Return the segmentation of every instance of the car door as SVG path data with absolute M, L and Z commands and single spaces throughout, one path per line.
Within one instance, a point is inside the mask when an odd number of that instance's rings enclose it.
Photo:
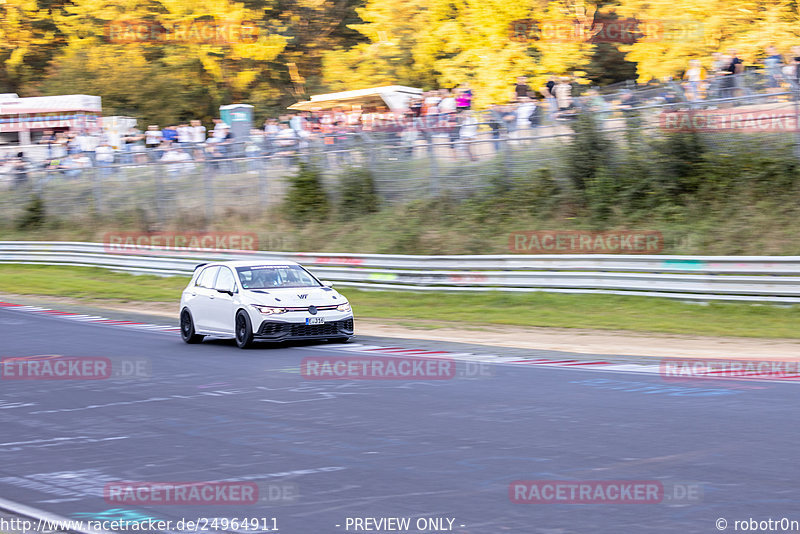
M 212 326 L 213 303 L 216 297 L 217 292 L 214 288 L 216 278 L 220 270 L 220 266 L 211 266 L 205 268 L 198 276 L 195 285 L 191 290 L 189 295 L 190 309 L 193 317 L 196 330 L 201 331 L 213 330 Z
M 225 266 L 221 266 L 217 276 L 212 294 L 209 300 L 209 314 L 210 328 L 215 331 L 219 332 L 230 333 L 234 333 L 234 317 L 235 307 L 233 295 L 224 291 L 232 292 L 235 295 L 238 291 L 236 287 L 234 275 L 231 269 Z

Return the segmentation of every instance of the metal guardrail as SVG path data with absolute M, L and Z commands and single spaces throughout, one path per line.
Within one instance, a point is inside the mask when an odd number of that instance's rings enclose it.
M 166 276 L 191 274 L 198 263 L 208 261 L 245 260 L 262 260 L 295 261 L 308 267 L 320 277 L 347 286 L 370 289 L 426 291 L 482 291 L 596 293 L 649 296 L 701 301 L 718 300 L 764 302 L 792 304 L 800 303 L 800 256 L 742 257 L 708 256 L 574 255 L 469 255 L 447 256 L 270 252 L 266 251 L 178 251 L 160 247 L 144 247 L 123 251 L 116 246 L 99 243 L 67 242 L 26 242 L 0 241 L 0 263 L 87 266 L 134 273 Z

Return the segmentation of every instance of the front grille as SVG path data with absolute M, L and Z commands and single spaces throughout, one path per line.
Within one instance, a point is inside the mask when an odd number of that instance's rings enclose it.
M 274 335 L 280 333 L 282 329 L 282 325 L 279 323 L 264 323 L 261 328 L 260 333 L 262 335 Z
M 309 325 L 298 323 L 289 323 L 267 322 L 263 322 L 258 332 L 259 336 L 276 338 L 283 337 L 317 337 L 347 335 L 352 335 L 354 326 L 353 319 L 344 320 L 315 325 Z
M 288 312 L 308 312 L 310 307 L 287 307 L 283 308 Z M 332 305 L 316 306 L 317 311 L 335 310 L 339 305 L 337 304 Z
M 325 323 L 316 325 L 294 324 L 291 325 L 291 336 L 295 337 L 302 336 L 314 336 L 335 335 L 339 332 L 335 323 Z

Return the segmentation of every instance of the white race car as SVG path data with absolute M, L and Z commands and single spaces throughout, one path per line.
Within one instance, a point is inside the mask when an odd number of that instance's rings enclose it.
M 259 262 L 231 261 L 198 265 L 189 284 L 182 294 L 180 306 L 180 323 L 182 339 L 187 343 L 200 343 L 205 336 L 234 337 L 239 348 L 248 348 L 255 340 L 272 341 L 322 339 L 345 342 L 354 334 L 354 320 L 351 307 L 346 298 L 332 288 L 331 282 L 322 282 L 301 266 L 291 261 Z

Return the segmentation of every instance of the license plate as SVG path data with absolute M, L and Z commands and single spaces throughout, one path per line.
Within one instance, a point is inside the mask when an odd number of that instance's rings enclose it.
M 310 318 L 306 318 L 306 320 L 305 324 L 307 325 L 311 325 L 324 324 L 326 320 L 322 317 L 308 317 Z

